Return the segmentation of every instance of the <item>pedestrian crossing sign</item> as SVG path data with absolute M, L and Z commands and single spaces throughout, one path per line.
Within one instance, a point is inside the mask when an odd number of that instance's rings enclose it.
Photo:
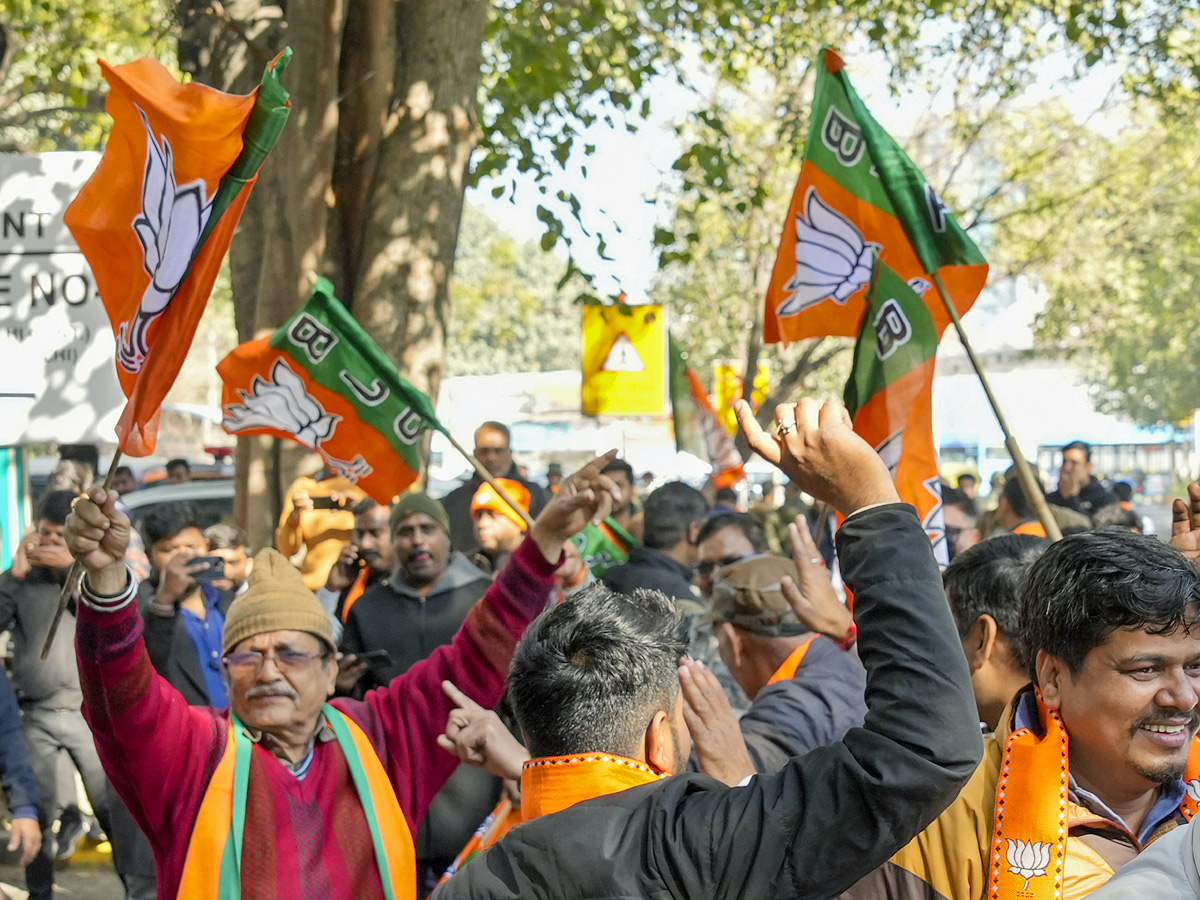
M 666 333 L 663 308 L 659 305 L 589 305 L 583 307 L 582 413 L 586 415 L 651 416 L 664 414 L 666 386 L 665 370 L 666 352 Z

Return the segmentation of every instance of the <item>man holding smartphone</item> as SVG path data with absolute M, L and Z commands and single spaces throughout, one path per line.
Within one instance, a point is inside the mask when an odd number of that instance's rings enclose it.
M 152 666 L 194 706 L 211 706 L 222 710 L 228 707 L 228 695 L 221 662 L 221 641 L 226 611 L 234 595 L 219 590 L 211 583 L 224 577 L 224 560 L 217 556 L 207 556 L 208 545 L 193 507 L 181 502 L 160 505 L 145 517 L 142 528 L 151 566 L 151 577 L 138 585 L 138 602 L 145 624 L 145 639 Z

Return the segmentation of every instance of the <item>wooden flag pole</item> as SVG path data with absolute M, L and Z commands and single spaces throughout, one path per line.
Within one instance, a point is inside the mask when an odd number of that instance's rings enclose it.
M 957 332 L 959 338 L 978 377 L 1004 437 L 1006 447 L 1016 467 L 1018 476 L 1025 495 L 1030 501 L 1050 541 L 1062 540 L 1062 533 L 1050 510 L 1042 490 L 1037 483 L 1035 476 L 1019 446 L 1014 435 L 1010 431 L 984 372 L 964 329 L 958 312 L 950 298 L 939 273 L 935 271 L 932 275 L 934 283 Z
M 532 527 L 533 520 L 528 511 L 521 508 L 504 490 L 486 468 L 451 435 L 447 432 L 443 432 L 451 444 L 473 467 L 477 475 L 493 488 L 498 494 L 512 509 L 518 513 L 528 527 Z
M 66 607 L 74 590 L 80 579 L 82 566 L 77 558 L 72 564 L 67 574 L 66 580 L 59 598 L 56 611 L 43 645 L 40 656 L 41 660 L 46 660 Z M 119 448 L 114 454 L 102 486 L 105 491 L 109 491 L 122 456 Z

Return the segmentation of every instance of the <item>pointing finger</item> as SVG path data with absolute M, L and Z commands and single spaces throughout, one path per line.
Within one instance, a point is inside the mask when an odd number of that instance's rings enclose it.
M 477 703 L 459 690 L 453 683 L 448 680 L 442 680 L 442 688 L 447 697 L 453 701 L 458 707 L 466 709 L 479 708 Z
M 781 446 L 778 440 L 764 431 L 757 421 L 749 404 L 744 401 L 738 401 L 735 405 L 735 412 L 739 425 L 749 444 L 762 458 L 773 464 L 778 464 L 781 458 Z

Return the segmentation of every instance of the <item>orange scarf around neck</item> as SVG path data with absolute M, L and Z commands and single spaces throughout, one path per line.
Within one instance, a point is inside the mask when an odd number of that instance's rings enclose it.
M 1028 728 L 1015 729 L 1004 744 L 996 793 L 987 900 L 1057 900 L 1062 897 L 1068 828 L 1069 757 L 1067 732 L 1057 712 L 1046 707 L 1039 690 L 1034 688 L 1041 735 Z M 1200 805 L 1200 736 L 1191 743 L 1184 779 L 1188 786 L 1179 812 L 1189 821 Z

